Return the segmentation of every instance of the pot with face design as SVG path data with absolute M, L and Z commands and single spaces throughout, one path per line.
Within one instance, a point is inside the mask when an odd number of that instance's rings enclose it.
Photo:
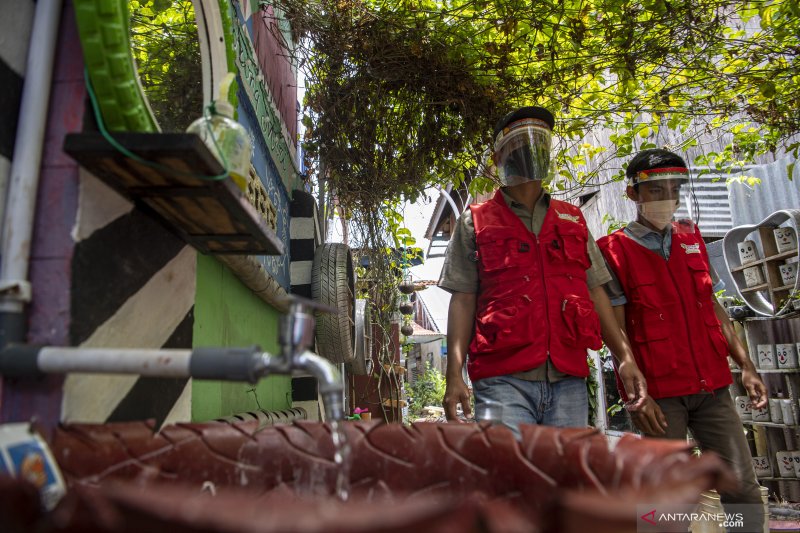
M 774 229 L 773 232 L 778 252 L 781 253 L 796 249 L 797 249 L 797 237 L 794 228 L 790 227 L 780 227 Z
M 760 266 L 754 266 L 744 270 L 745 283 L 748 288 L 763 284 L 764 282 L 764 277 Z
M 781 278 L 783 285 L 794 285 L 796 281 L 798 272 L 798 262 L 787 262 L 784 264 L 779 266 L 779 270 Z
M 754 241 L 752 240 L 749 240 L 738 243 L 739 256 L 742 265 L 750 263 L 759 259 L 759 254 Z

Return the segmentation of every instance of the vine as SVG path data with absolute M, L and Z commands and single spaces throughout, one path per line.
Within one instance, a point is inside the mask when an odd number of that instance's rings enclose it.
M 542 105 L 556 114 L 555 169 L 549 188 L 569 194 L 624 178 L 624 160 L 637 150 L 660 145 L 687 153 L 691 160 L 717 170 L 737 168 L 768 152 L 797 156 L 800 144 L 793 141 L 800 131 L 800 7 L 792 0 L 733 1 L 729 0 L 493 0 L 277 0 L 269 2 L 291 23 L 293 46 L 285 49 L 304 73 L 306 82 L 303 146 L 308 177 L 315 176 L 353 230 L 353 245 L 371 257 L 374 300 L 383 328 L 396 304 L 397 268 L 391 252 L 405 235 L 396 221 L 399 204 L 416 201 L 427 187 L 470 182 L 472 192 L 491 189 L 495 184 L 488 156 L 493 125 L 505 112 L 522 105 Z M 709 149 L 699 141 L 712 133 L 724 149 Z

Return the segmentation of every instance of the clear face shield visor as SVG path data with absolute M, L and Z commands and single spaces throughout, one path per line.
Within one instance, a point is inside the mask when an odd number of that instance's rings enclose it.
M 525 119 L 516 123 L 512 127 L 500 133 L 494 147 L 495 151 L 495 161 L 501 183 L 507 186 L 513 186 L 529 181 L 540 181 L 547 178 L 550 168 L 550 157 L 552 138 L 552 133 L 545 123 L 536 119 Z
M 636 202 L 638 215 L 659 231 L 663 231 L 669 227 L 675 233 L 695 233 L 694 222 L 684 219 L 673 225 L 674 215 L 680 206 L 683 184 L 688 182 L 688 169 L 656 169 L 651 171 L 640 172 L 632 181 L 632 185 L 638 185 L 638 198 Z

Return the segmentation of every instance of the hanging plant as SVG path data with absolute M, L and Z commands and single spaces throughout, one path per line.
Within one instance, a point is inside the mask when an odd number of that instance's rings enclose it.
M 401 328 L 401 333 L 407 337 L 413 334 L 414 329 L 412 325 L 410 324 L 404 324 Z
M 410 303 L 403 303 L 399 306 L 399 310 L 402 315 L 412 315 L 413 311 L 413 305 Z
M 399 284 L 398 289 L 402 294 L 410 295 L 414 293 L 415 287 L 413 283 L 409 280 L 405 280 Z

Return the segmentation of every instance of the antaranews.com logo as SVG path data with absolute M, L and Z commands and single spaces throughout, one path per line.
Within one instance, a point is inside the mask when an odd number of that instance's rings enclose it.
M 760 533 L 764 530 L 757 525 L 763 522 L 763 506 L 753 505 L 741 505 L 729 506 L 724 511 L 703 509 L 696 505 L 676 504 L 643 504 L 637 506 L 637 533 L 685 533 L 693 523 L 698 524 L 714 524 L 726 531 L 745 533 L 751 531 L 755 533 Z

